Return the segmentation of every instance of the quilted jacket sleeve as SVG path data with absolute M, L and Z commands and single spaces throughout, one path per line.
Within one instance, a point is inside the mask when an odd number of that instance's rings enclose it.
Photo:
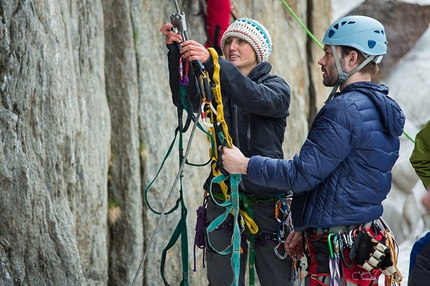
M 314 123 L 308 136 L 299 153 L 291 160 L 283 160 L 273 159 L 257 156 L 253 156 L 250 161 L 248 166 L 247 175 L 250 180 L 258 184 L 266 185 L 271 187 L 291 189 L 295 193 L 299 193 L 308 191 L 312 189 L 321 182 L 327 179 L 352 150 L 352 144 L 356 137 L 357 129 L 357 122 L 360 120 L 359 115 L 354 105 L 349 102 L 336 102 L 326 104 L 315 119 Z

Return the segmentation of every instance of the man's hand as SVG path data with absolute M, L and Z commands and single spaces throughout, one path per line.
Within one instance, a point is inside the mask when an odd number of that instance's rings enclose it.
M 285 251 L 286 251 L 293 260 L 296 259 L 301 259 L 304 255 L 303 247 L 302 234 L 301 232 L 295 232 L 294 230 L 289 233 L 289 234 L 284 244 Z
M 224 169 L 228 172 L 232 174 L 247 174 L 247 168 L 248 166 L 249 158 L 246 158 L 243 154 L 236 146 L 232 146 L 231 148 L 221 146 L 219 149 L 222 153 L 222 165 Z

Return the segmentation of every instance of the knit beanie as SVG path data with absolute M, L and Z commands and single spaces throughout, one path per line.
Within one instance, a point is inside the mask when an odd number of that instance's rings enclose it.
M 272 43 L 271 38 L 268 32 L 264 26 L 260 23 L 254 20 L 247 18 L 239 18 L 232 23 L 227 29 L 224 33 L 221 40 L 221 46 L 223 53 L 225 46 L 225 41 L 230 37 L 236 37 L 246 41 L 252 46 L 257 56 L 258 63 L 266 61 L 271 53 L 272 49 Z

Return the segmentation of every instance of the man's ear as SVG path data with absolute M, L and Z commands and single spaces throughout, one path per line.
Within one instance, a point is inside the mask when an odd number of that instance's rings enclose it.
M 350 50 L 349 57 L 349 63 L 351 66 L 355 65 L 359 65 L 358 64 L 359 55 L 357 51 L 353 50 L 351 52 Z

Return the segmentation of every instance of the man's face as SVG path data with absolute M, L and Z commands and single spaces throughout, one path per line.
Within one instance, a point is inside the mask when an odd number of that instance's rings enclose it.
M 331 87 L 332 87 L 337 83 L 338 77 L 338 72 L 336 67 L 335 60 L 332 49 L 330 45 L 325 45 L 324 48 L 324 55 L 318 62 L 319 65 L 321 65 L 321 70 L 323 73 L 323 82 L 324 86 Z M 344 59 L 339 57 L 341 66 L 343 70 L 344 63 Z M 339 47 L 336 47 L 336 51 L 340 51 L 339 50 Z

